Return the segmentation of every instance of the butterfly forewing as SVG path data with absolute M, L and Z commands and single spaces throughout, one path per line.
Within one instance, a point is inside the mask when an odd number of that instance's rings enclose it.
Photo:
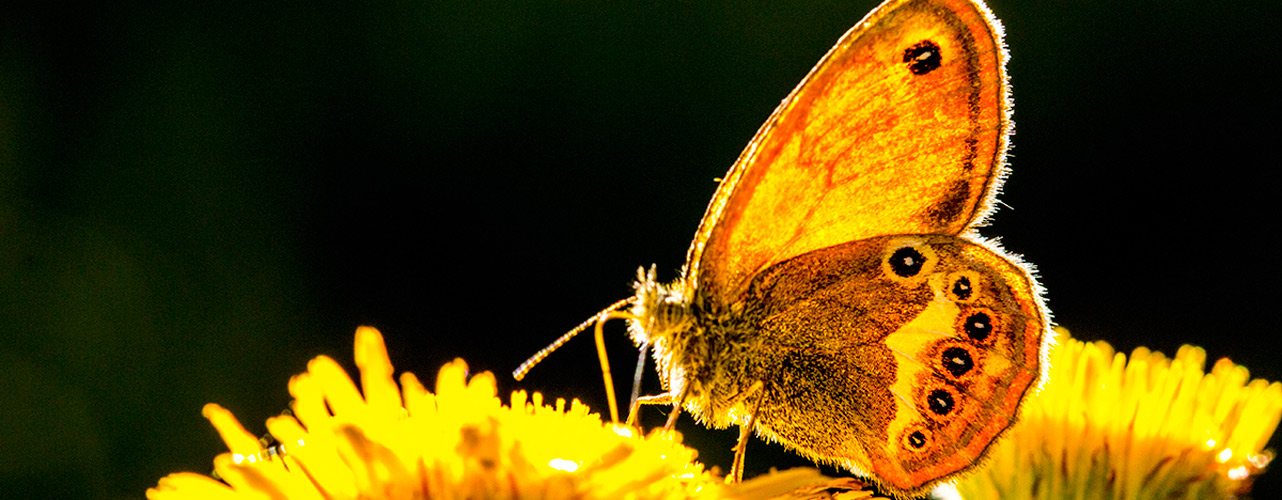
M 963 1 L 901 1 L 884 4 L 847 33 L 775 112 L 747 148 L 718 190 L 691 249 L 692 275 L 699 293 L 715 307 L 738 301 L 752 276 L 770 265 L 818 248 L 881 235 L 912 233 L 960 234 L 985 214 L 1000 178 L 1009 126 L 1003 52 L 995 22 L 982 6 Z

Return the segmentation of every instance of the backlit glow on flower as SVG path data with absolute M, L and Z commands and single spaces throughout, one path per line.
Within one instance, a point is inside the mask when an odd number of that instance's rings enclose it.
M 266 426 L 279 445 L 267 446 L 243 428 L 229 411 L 210 403 L 203 411 L 231 450 L 214 458 L 217 479 L 197 473 L 174 473 L 146 492 L 149 500 L 278 498 L 299 499 L 651 499 L 721 498 L 762 499 L 806 493 L 816 485 L 835 487 L 849 498 L 865 498 L 869 493 L 849 491 L 859 485 L 824 477 L 812 469 L 794 469 L 729 486 L 694 460 L 696 452 L 680 443 L 680 434 L 660 430 L 636 437 L 632 428 L 605 424 L 576 400 L 567 405 L 563 399 L 546 406 L 540 393 L 515 392 L 507 406 L 498 399 L 493 375 L 484 372 L 468 378 L 466 363 L 457 359 L 440 370 L 433 394 L 411 373 L 401 375 L 399 388 L 392 378 L 393 371 L 380 333 L 371 328 L 360 328 L 356 337 L 356 362 L 361 372 L 360 389 L 333 359 L 322 356 L 310 361 L 307 371 L 289 382 L 293 414 L 270 418 Z
M 1206 352 L 1199 347 L 1183 346 L 1173 359 L 1141 347 L 1126 357 L 1104 342 L 1085 343 L 1061 334 L 1061 343 L 1052 352 L 1049 380 L 1040 393 L 1025 404 L 1021 421 L 996 448 L 985 469 L 957 482 L 957 490 L 968 500 L 989 498 L 1054 499 L 1141 499 L 1164 498 L 1211 499 L 1230 498 L 1249 489 L 1252 476 L 1261 472 L 1273 456 L 1271 451 L 1263 449 L 1282 417 L 1282 384 L 1249 378 L 1247 369 L 1223 358 L 1205 373 Z
M 432 393 L 413 374 L 403 373 L 397 385 L 381 334 L 371 328 L 360 328 L 356 337 L 356 363 L 360 371 L 360 387 L 330 357 L 318 357 L 289 382 L 293 414 L 273 417 L 266 423 L 274 441 L 266 444 L 244 429 L 230 412 L 212 403 L 203 410 L 230 450 L 214 458 L 215 477 L 193 473 L 171 473 L 146 493 L 150 500 L 279 498 L 286 499 L 706 499 L 869 498 L 856 479 L 824 477 L 812 468 L 769 473 L 733 486 L 695 460 L 696 452 L 682 444 L 680 434 L 658 430 L 644 434 L 633 428 L 605 424 L 578 401 L 545 403 L 540 393 L 515 392 L 506 406 L 500 401 L 492 374 L 470 375 L 460 359 L 441 368 Z M 1282 417 L 1282 384 L 1250 379 L 1245 368 L 1220 359 L 1207 374 L 1204 350 L 1186 345 L 1173 359 L 1141 348 L 1126 357 L 1102 342 L 1084 343 L 1067 337 L 1051 353 L 1052 370 L 1043 391 L 1024 405 L 1021 422 L 992 451 L 985 468 L 955 483 L 961 498 L 1081 499 L 1228 498 L 1245 491 L 1273 456 L 1264 447 Z

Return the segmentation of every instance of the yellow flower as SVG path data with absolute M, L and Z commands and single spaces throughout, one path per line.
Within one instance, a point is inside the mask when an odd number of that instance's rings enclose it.
M 1151 499 L 1162 498 L 1227 499 L 1249 488 L 1252 476 L 1260 472 L 1272 457 L 1272 451 L 1261 451 L 1282 418 L 1282 384 L 1256 379 L 1248 382 L 1248 370 L 1222 358 L 1205 374 L 1205 350 L 1184 345 L 1172 359 L 1143 348 L 1134 350 L 1129 359 L 1104 342 L 1083 343 L 1062 333 L 1062 343 L 1052 351 L 1049 380 L 1038 395 L 1024 405 L 1022 420 L 993 451 L 986 468 L 957 482 L 957 490 L 968 500 L 990 498 L 1051 499 Z
M 381 335 L 373 328 L 360 328 L 356 336 L 356 360 L 361 374 L 360 389 L 332 358 L 319 357 L 289 383 L 293 414 L 270 418 L 266 426 L 279 445 L 267 446 L 244 429 L 230 412 L 212 403 L 203 410 L 230 449 L 213 460 L 217 479 L 197 473 L 171 473 L 146 493 L 150 500 L 279 498 L 296 499 L 665 499 L 868 498 L 856 480 L 826 478 L 813 469 L 792 469 L 729 486 L 695 460 L 696 452 L 682 445 L 679 433 L 656 431 L 640 437 L 632 428 L 605 424 L 578 401 L 545 405 L 541 393 L 514 392 L 508 406 L 498 400 L 493 376 L 487 372 L 470 377 L 461 359 L 442 367 L 433 394 L 412 374 L 403 374 L 397 386 Z M 1172 359 L 1140 348 L 1128 358 L 1102 342 L 1084 343 L 1061 335 L 1062 343 L 1052 351 L 1050 379 L 1040 393 L 1024 405 L 1022 421 L 992 451 L 985 468 L 957 482 L 956 489 L 965 499 L 1000 498 L 1092 499 L 1227 498 L 1244 491 L 1273 455 L 1261 450 L 1282 418 L 1282 384 L 1249 379 L 1246 369 L 1223 359 L 1205 374 L 1205 351 L 1187 345 Z
M 493 375 L 484 372 L 468 379 L 466 364 L 461 359 L 445 365 L 438 375 L 435 393 L 429 392 L 412 373 L 402 374 L 399 389 L 380 333 L 371 328 L 360 328 L 356 336 L 356 362 L 361 372 L 361 391 L 336 362 L 322 355 L 309 363 L 307 373 L 294 377 L 288 385 L 294 398 L 293 413 L 268 419 L 267 428 L 280 445 L 267 447 L 245 430 L 229 411 L 210 403 L 203 410 L 231 451 L 214 458 L 215 471 L 225 482 L 197 473 L 174 473 L 146 492 L 149 500 L 278 498 L 299 499 L 596 499 L 773 498 L 806 487 L 801 496 L 826 486 L 848 491 L 857 486 L 842 480 L 830 480 L 812 469 L 792 469 L 729 487 L 694 460 L 696 452 L 682 445 L 678 433 L 658 431 L 635 437 L 631 428 L 604 424 L 577 401 L 545 405 L 541 394 L 514 393 L 507 407 L 498 400 Z M 864 498 L 870 493 L 843 491 L 844 498 Z

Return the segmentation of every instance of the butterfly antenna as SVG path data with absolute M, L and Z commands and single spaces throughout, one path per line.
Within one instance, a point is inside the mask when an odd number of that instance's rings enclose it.
M 568 341 L 591 325 L 595 325 L 595 332 L 597 348 L 606 385 L 607 394 L 613 421 L 618 422 L 616 400 L 604 344 L 602 325 L 610 319 L 621 318 L 634 318 L 631 314 L 619 312 L 622 308 L 632 305 L 637 301 L 637 296 L 619 301 L 600 311 L 557 339 L 551 344 L 537 352 L 514 370 L 513 375 L 515 380 L 520 381 L 537 364 Z

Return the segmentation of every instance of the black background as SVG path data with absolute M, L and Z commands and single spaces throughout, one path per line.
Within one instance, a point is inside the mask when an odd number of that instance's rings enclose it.
M 430 381 L 441 363 L 460 355 L 476 370 L 504 372 L 601 307 L 626 296 L 636 266 L 657 263 L 662 279 L 673 279 L 715 184 L 769 113 L 839 36 L 875 5 L 873 1 L 730 2 L 617 5 L 585 1 L 392 1 L 381 2 L 56 4 L 8 5 L 0 12 L 0 367 L 0 490 L 8 497 L 136 498 L 170 470 L 207 471 L 222 445 L 198 412 L 206 401 L 228 406 L 254 432 L 289 403 L 285 382 L 314 355 L 329 354 L 350 366 L 352 332 L 362 323 L 383 329 L 395 364 Z M 1183 342 L 1203 345 L 1212 360 L 1228 355 L 1262 378 L 1279 380 L 1275 289 L 1282 272 L 1275 250 L 1279 117 L 1277 34 L 1282 8 L 1277 2 L 1008 1 L 990 3 L 1007 30 L 1017 129 L 1002 208 L 985 231 L 1038 266 L 1055 319 L 1083 339 L 1106 339 L 1125 352 L 1142 345 L 1172 354 Z M 522 385 L 500 376 L 500 394 L 522 387 L 605 407 L 592 342 L 585 336 L 550 357 Z M 735 431 L 706 432 L 685 419 L 681 427 L 708 463 L 725 466 Z M 625 379 L 636 356 L 616 324 L 609 341 L 618 378 Z M 755 441 L 748 457 L 750 472 L 797 463 Z M 1257 498 L 1273 497 L 1281 483 L 1273 472 L 1257 484 Z

